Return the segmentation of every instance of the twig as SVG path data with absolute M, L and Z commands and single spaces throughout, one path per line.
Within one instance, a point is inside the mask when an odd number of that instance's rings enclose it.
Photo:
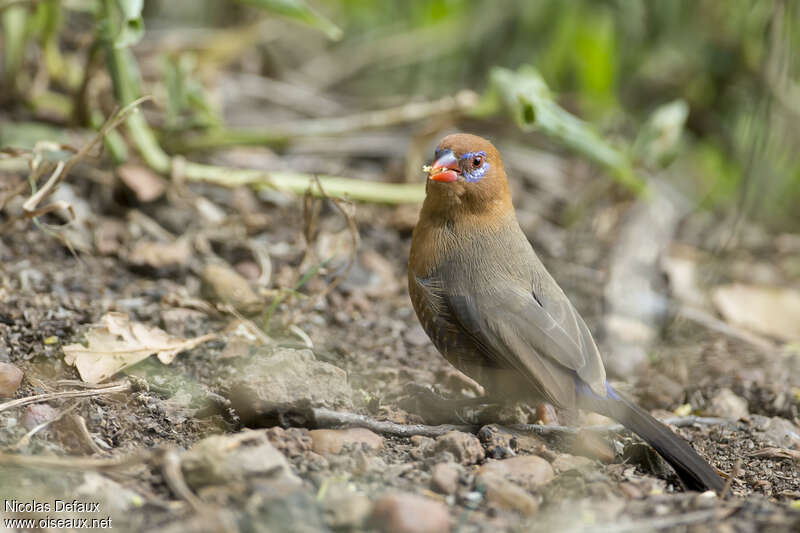
M 509 427 L 518 430 L 532 432 L 542 436 L 553 435 L 561 435 L 576 434 L 582 431 L 589 431 L 599 433 L 617 433 L 629 430 L 621 424 L 599 425 L 577 427 L 573 427 L 550 425 L 528 424 L 517 424 Z M 660 420 L 665 424 L 677 427 L 684 427 L 696 425 L 718 425 L 731 424 L 730 420 L 723 418 L 693 416 L 671 417 Z
M 185 162 L 185 178 L 189 181 L 199 181 L 232 188 L 243 186 L 250 186 L 258 189 L 271 188 L 302 194 L 309 189 L 316 175 L 288 171 L 266 171 L 247 169 L 239 169 Z M 325 175 L 317 175 L 324 187 L 326 192 L 330 197 L 345 198 L 361 201 L 394 204 L 421 202 L 425 196 L 423 183 L 410 183 L 396 184 Z M 318 195 L 319 191 L 313 190 L 312 194 Z
M 437 437 L 445 434 L 450 431 L 476 432 L 480 427 L 476 425 L 463 425 L 447 424 L 434 426 L 419 424 L 406 425 L 387 421 L 379 421 L 367 416 L 353 413 L 335 411 L 323 408 L 313 408 L 312 413 L 317 427 L 335 427 L 339 426 L 358 427 L 363 427 L 379 433 L 404 437 L 409 437 L 417 435 L 432 437 Z
M 56 416 L 37 425 L 25 434 L 17 443 L 9 448 L 13 450 L 18 450 L 27 445 L 31 438 L 37 433 L 53 423 L 61 419 L 65 415 L 74 410 L 80 403 L 76 402 L 68 407 L 60 411 Z
M 791 459 L 800 462 L 800 450 L 795 450 L 784 448 L 768 447 L 756 451 L 749 454 L 749 456 L 754 457 L 779 458 L 780 459 Z
M 193 493 L 186 483 L 181 470 L 181 460 L 179 455 L 176 450 L 167 450 L 164 454 L 161 461 L 162 471 L 165 481 L 175 495 L 184 500 L 197 512 L 201 512 L 204 506 L 203 502 Z
M 742 463 L 741 457 L 736 460 L 736 461 L 730 474 L 727 478 L 719 496 L 723 500 L 727 498 L 728 493 L 735 478 L 739 475 Z
M 148 461 L 153 455 L 151 451 L 141 450 L 129 455 L 109 458 L 98 458 L 79 456 L 53 456 L 9 454 L 0 451 L 0 465 L 7 466 L 14 466 L 63 469 L 72 470 L 99 470 L 123 468 Z
M 363 427 L 379 433 L 407 437 L 418 435 L 432 437 L 440 436 L 450 431 L 476 432 L 480 429 L 480 425 L 458 424 L 446 424 L 433 426 L 421 424 L 402 424 L 386 421 L 379 421 L 367 416 L 353 413 L 337 411 L 321 408 L 311 408 L 311 414 L 317 427 L 335 427 L 339 426 L 356 427 Z M 590 431 L 600 433 L 612 433 L 626 431 L 625 427 L 620 424 L 574 427 L 554 425 L 524 424 L 508 426 L 514 430 L 535 433 L 542 436 L 557 435 L 572 435 L 582 431 Z M 694 425 L 713 425 L 730 423 L 728 419 L 707 417 L 688 416 L 668 418 L 661 420 L 666 424 L 678 427 L 684 427 Z
M 360 113 L 342 117 L 313 119 L 272 126 L 267 130 L 239 130 L 223 129 L 181 139 L 169 144 L 168 148 L 175 152 L 195 151 L 230 146 L 255 145 L 282 145 L 294 138 L 336 135 L 369 129 L 384 128 L 407 123 L 416 122 L 425 118 L 462 113 L 474 108 L 478 102 L 478 95 L 471 91 L 465 90 L 454 95 L 430 102 L 414 102 L 391 108 Z
M 131 383 L 128 382 L 103 388 L 77 391 L 64 391 L 48 393 L 21 398 L 0 404 L 0 412 L 10 409 L 36 403 L 40 403 L 52 400 L 59 399 L 88 397 L 132 391 L 136 387 Z
M 85 419 L 81 416 L 73 413 L 70 418 L 78 429 L 79 434 L 86 442 L 93 453 L 102 455 L 104 452 L 95 441 L 88 429 Z

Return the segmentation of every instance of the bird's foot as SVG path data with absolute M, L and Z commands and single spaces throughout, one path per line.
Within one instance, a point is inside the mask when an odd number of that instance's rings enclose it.
M 420 415 L 429 423 L 468 423 L 462 410 L 472 407 L 477 407 L 493 403 L 487 396 L 467 398 L 446 398 L 433 391 L 430 387 L 423 386 L 412 382 L 405 387 L 406 396 L 401 400 L 400 405 L 408 411 Z

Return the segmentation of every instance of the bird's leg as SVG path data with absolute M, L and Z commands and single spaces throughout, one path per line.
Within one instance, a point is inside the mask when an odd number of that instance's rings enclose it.
M 406 385 L 405 391 L 407 395 L 400 405 L 407 409 L 421 415 L 429 422 L 441 423 L 456 420 L 464 422 L 460 412 L 463 408 L 476 407 L 496 403 L 490 396 L 455 398 L 446 398 L 436 393 L 431 388 L 414 383 Z

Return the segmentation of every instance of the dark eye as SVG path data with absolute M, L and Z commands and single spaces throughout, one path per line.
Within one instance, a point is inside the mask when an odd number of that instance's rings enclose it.
M 482 166 L 483 164 L 483 157 L 481 156 L 475 156 L 472 160 L 472 164 L 473 168 L 478 168 Z

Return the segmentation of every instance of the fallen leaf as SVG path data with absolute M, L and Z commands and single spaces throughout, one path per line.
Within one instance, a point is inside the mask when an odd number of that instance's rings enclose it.
M 739 284 L 731 284 L 715 288 L 712 294 L 712 299 L 719 312 L 729 323 L 787 342 L 800 340 L 800 292 L 788 288 L 767 287 Z
M 217 338 L 214 333 L 191 339 L 184 339 L 170 336 L 159 328 L 131 321 L 126 313 L 109 312 L 102 317 L 98 323 L 93 325 L 87 336 L 87 346 L 72 344 L 64 346 L 65 362 L 76 367 L 82 380 L 88 383 L 98 383 L 107 379 L 123 369 L 145 359 L 155 353 L 163 364 L 170 364 L 179 353 L 192 348 L 202 343 Z

